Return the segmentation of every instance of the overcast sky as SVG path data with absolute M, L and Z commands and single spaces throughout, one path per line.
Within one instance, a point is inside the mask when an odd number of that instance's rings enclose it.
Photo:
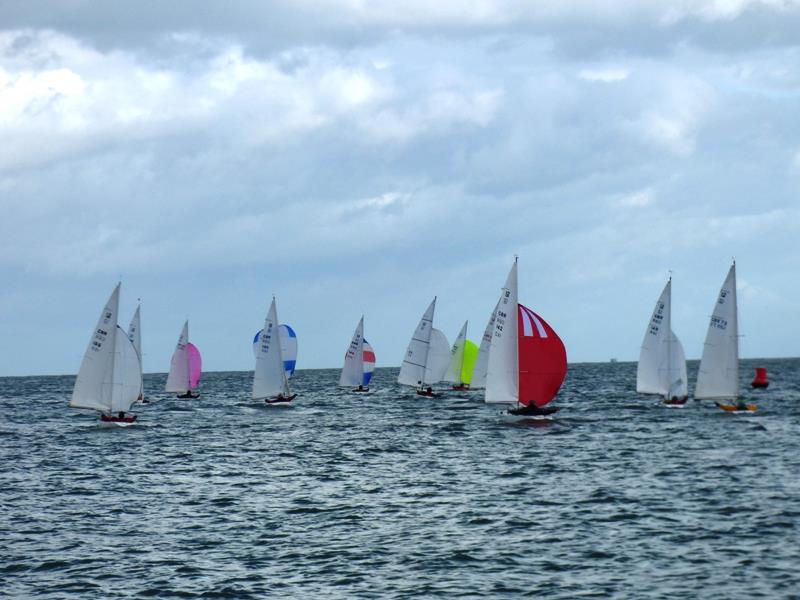
M 798 356 L 800 345 L 800 0 L 562 0 L 555 2 L 428 0 L 378 1 L 336 0 L 265 1 L 0 1 L 0 375 L 76 373 L 98 314 L 117 281 L 122 280 L 121 326 L 126 326 L 141 297 L 145 372 L 165 371 L 185 317 L 208 370 L 250 370 L 253 365 L 251 341 L 276 293 L 279 318 L 298 331 L 300 368 L 339 367 L 361 313 L 380 366 L 400 365 L 408 339 L 431 298 L 438 295 L 435 323 L 452 341 L 464 320 L 470 319 L 470 338 L 479 341 L 515 253 L 520 257 L 520 301 L 542 315 L 562 335 L 570 361 L 635 360 L 655 300 L 673 270 L 673 327 L 690 358 L 699 358 L 710 312 L 733 256 L 737 259 L 743 357 Z

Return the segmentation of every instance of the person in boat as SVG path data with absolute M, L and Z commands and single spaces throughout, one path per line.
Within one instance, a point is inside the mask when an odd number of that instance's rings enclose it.
M 428 395 L 432 395 L 432 389 L 430 386 L 425 389 L 427 390 L 425 390 Z
M 361 392 L 365 391 L 365 389 L 363 385 L 359 384 L 357 390 L 355 391 Z
M 124 419 L 125 417 L 125 412 L 123 411 L 119 411 L 118 416 L 119 419 Z

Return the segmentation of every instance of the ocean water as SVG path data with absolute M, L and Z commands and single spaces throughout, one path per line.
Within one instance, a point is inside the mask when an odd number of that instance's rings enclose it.
M 425 399 L 395 385 L 396 369 L 378 369 L 372 395 L 358 396 L 336 388 L 338 370 L 298 371 L 291 383 L 300 396 L 294 407 L 268 408 L 248 399 L 251 373 L 206 373 L 199 400 L 179 400 L 161 393 L 165 375 L 146 375 L 145 386 L 154 403 L 138 408 L 139 424 L 128 429 L 99 427 L 95 416 L 66 408 L 74 377 L 0 378 L 0 596 L 7 598 L 508 598 L 799 598 L 800 590 L 800 359 L 743 361 L 742 380 L 746 386 L 756 365 L 768 367 L 772 384 L 767 391 L 746 391 L 762 408 L 753 416 L 725 414 L 706 402 L 690 402 L 685 409 L 669 409 L 634 393 L 634 363 L 572 364 L 557 403 L 562 409 L 554 420 L 508 423 L 497 406 L 485 406 L 479 393 L 450 393 L 443 399 Z

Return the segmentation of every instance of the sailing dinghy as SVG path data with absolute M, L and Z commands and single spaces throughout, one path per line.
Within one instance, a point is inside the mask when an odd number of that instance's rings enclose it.
M 267 405 L 274 405 L 287 404 L 296 398 L 296 394 L 291 394 L 282 353 L 278 319 L 275 298 L 273 297 L 265 322 L 263 329 L 259 337 L 256 357 L 252 390 L 252 398 L 258 400 L 264 400 Z
M 435 308 L 436 298 L 435 296 L 421 319 L 409 343 L 398 377 L 398 384 L 416 387 L 418 396 L 437 397 L 430 386 L 442 380 L 450 360 L 450 347 L 445 335 L 439 330 L 432 327 Z
M 128 336 L 118 325 L 120 284 L 117 284 L 102 312 L 90 340 L 78 373 L 69 405 L 74 408 L 98 410 L 102 422 L 119 426 L 127 426 L 136 422 L 137 416 L 126 414 L 135 402 L 141 390 L 141 380 L 140 365 L 137 352 Z
M 127 334 L 136 351 L 139 363 L 139 369 L 141 385 L 140 386 L 140 392 L 137 401 L 143 404 L 149 403 L 149 400 L 144 399 L 143 388 L 142 355 L 140 323 L 140 306 L 138 304 L 129 326 Z
M 566 350 L 558 335 L 540 316 L 518 302 L 517 259 L 515 259 L 505 285 L 495 316 L 494 332 L 489 355 L 485 395 L 485 403 L 514 404 L 518 407 L 507 410 L 510 415 L 525 417 L 541 417 L 555 413 L 559 408 L 547 406 L 555 397 L 565 377 L 567 369 Z
M 200 394 L 193 394 L 192 390 L 197 388 L 201 377 L 202 369 L 202 361 L 200 353 L 196 346 L 189 341 L 188 319 L 184 324 L 171 360 L 170 370 L 165 387 L 165 392 L 178 393 L 177 398 L 183 399 L 198 398 Z
M 751 413 L 757 411 L 757 405 L 744 402 L 739 396 L 739 354 L 738 313 L 736 287 L 736 266 L 734 261 L 721 288 L 710 320 L 698 373 L 694 395 L 695 399 L 713 399 L 718 407 L 726 411 L 736 413 Z
M 662 395 L 664 406 L 676 408 L 684 407 L 688 398 L 686 362 L 684 351 L 681 343 L 671 328 L 671 276 L 656 304 L 647 327 L 641 347 L 637 370 L 637 393 Z
M 370 392 L 369 383 L 372 377 L 376 361 L 374 352 L 363 336 L 363 316 L 362 316 L 353 335 L 351 342 L 346 353 L 344 363 L 339 382 L 339 386 L 353 388 L 352 392 L 361 393 Z
M 473 372 L 479 351 L 478 346 L 466 338 L 467 334 L 468 322 L 465 322 L 451 350 L 450 359 L 447 370 L 444 376 L 444 381 L 451 383 L 454 390 L 462 391 L 469 390 L 473 376 Z

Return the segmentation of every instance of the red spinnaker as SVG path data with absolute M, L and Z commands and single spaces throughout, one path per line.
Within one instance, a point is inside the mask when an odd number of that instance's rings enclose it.
M 539 408 L 547 405 L 556 395 L 565 377 L 567 369 L 567 359 L 564 344 L 553 329 L 538 314 L 518 303 L 519 367 L 519 402 L 527 407 L 532 403 Z

